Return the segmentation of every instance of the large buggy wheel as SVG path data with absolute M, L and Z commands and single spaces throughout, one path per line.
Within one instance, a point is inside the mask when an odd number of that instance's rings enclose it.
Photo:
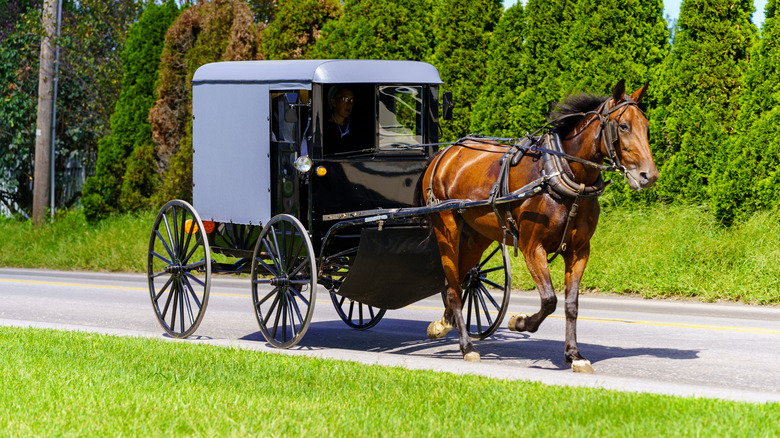
M 255 312 L 262 334 L 271 345 L 278 348 L 288 348 L 297 344 L 306 332 L 310 323 L 316 298 L 317 272 L 312 243 L 304 227 L 295 217 L 283 214 L 275 216 L 265 225 L 255 247 L 251 272 L 252 284 L 252 296 Z M 271 285 L 271 291 L 259 287 L 260 285 Z
M 202 222 L 196 211 L 188 202 L 174 199 L 163 206 L 156 218 L 149 241 L 147 272 L 151 299 L 158 321 L 168 335 L 178 338 L 184 338 L 192 334 L 202 321 L 209 298 L 211 271 L 211 259 L 209 246 Z
M 360 330 L 366 330 L 375 326 L 382 319 L 387 309 L 376 308 L 345 297 L 338 294 L 338 290 L 346 277 L 357 253 L 357 246 L 329 256 L 323 262 L 323 283 L 328 287 L 331 299 L 338 315 L 348 326 Z
M 461 286 L 463 293 L 463 303 L 464 319 L 471 339 L 484 339 L 492 335 L 501 324 L 508 308 L 511 289 L 511 270 L 508 251 L 505 245 L 498 244 L 487 250 L 478 264 L 468 272 Z M 446 304 L 446 297 L 442 294 Z

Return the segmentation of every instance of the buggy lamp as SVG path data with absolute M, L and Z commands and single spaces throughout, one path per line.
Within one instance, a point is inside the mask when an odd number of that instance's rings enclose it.
M 197 223 L 190 219 L 185 222 L 184 229 L 185 233 L 190 234 L 197 234 L 199 229 Z M 211 221 L 203 221 L 203 227 L 206 234 L 210 234 L 214 231 L 215 223 Z
M 321 177 L 324 177 L 327 173 L 327 169 L 323 166 L 319 166 L 316 170 L 316 174 Z
M 306 173 L 310 171 L 312 167 L 312 160 L 307 156 L 300 156 L 295 160 L 294 165 L 297 170 L 302 173 Z

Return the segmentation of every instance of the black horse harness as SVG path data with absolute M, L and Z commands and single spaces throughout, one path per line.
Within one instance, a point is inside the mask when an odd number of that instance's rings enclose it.
M 546 186 L 551 194 L 563 197 L 573 197 L 574 201 L 568 215 L 561 243 L 556 250 L 548 259 L 548 263 L 566 250 L 571 226 L 578 213 L 579 205 L 581 199 L 599 197 L 611 181 L 605 182 L 601 174 L 593 185 L 575 182 L 569 162 L 574 162 L 603 171 L 615 171 L 626 173 L 617 152 L 616 147 L 619 141 L 618 130 L 618 122 L 609 118 L 612 113 L 622 109 L 618 119 L 629 106 L 638 104 L 625 95 L 624 101 L 610 109 L 606 101 L 597 109 L 591 112 L 571 114 L 563 117 L 582 117 L 595 114 L 599 123 L 599 132 L 597 136 L 603 143 L 611 165 L 603 165 L 566 154 L 563 150 L 558 132 L 545 126 L 546 132 L 540 136 L 528 135 L 520 140 L 503 138 L 492 138 L 481 136 L 468 136 L 457 141 L 453 145 L 460 145 L 467 140 L 478 142 L 493 141 L 510 143 L 509 147 L 500 160 L 501 167 L 497 180 L 492 186 L 489 196 L 489 202 L 503 230 L 504 235 L 503 242 L 506 246 L 506 235 L 511 232 L 514 242 L 514 251 L 516 257 L 519 234 L 519 229 L 510 211 L 509 202 L 504 201 L 509 195 L 509 176 L 511 167 L 516 166 L 527 152 L 541 153 L 543 162 L 542 175 L 514 192 L 526 192 L 535 187 Z M 427 205 L 434 205 L 440 202 L 433 193 L 433 177 L 427 187 Z M 440 152 L 435 160 L 432 174 L 434 176 L 441 158 L 452 145 Z M 505 205 L 503 214 L 498 210 L 501 204 Z

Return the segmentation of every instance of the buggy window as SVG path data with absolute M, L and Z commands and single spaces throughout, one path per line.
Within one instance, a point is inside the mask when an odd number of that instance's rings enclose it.
M 378 86 L 378 114 L 379 118 L 378 141 L 378 146 L 380 150 L 416 149 L 423 150 L 416 146 L 422 144 L 423 132 L 423 94 L 422 86 Z

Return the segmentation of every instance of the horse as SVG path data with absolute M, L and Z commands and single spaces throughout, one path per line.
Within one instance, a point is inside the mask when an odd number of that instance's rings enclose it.
M 428 336 L 433 339 L 441 338 L 454 327 L 458 329 L 459 347 L 466 361 L 480 361 L 480 356 L 470 340 L 462 313 L 462 283 L 469 270 L 478 263 L 483 252 L 494 242 L 507 242 L 507 234 L 514 237 L 515 252 L 521 251 L 541 299 L 540 310 L 532 315 L 521 314 L 510 317 L 508 328 L 513 331 L 536 332 L 543 320 L 556 309 L 557 300 L 549 271 L 550 256 L 562 255 L 565 265 L 565 301 L 566 333 L 564 351 L 565 359 L 575 372 L 593 373 L 592 365 L 579 351 L 576 334 L 579 287 L 591 250 L 590 241 L 597 227 L 600 211 L 598 197 L 606 185 L 602 177 L 602 170 L 613 169 L 622 173 L 632 189 L 639 190 L 653 186 L 659 175 L 648 142 L 648 120 L 638 105 L 648 89 L 646 84 L 628 96 L 622 79 L 615 87 L 611 96 L 602 97 L 586 94 L 572 95 L 556 105 L 547 127 L 553 135 L 543 136 L 543 146 L 516 148 L 516 154 L 508 154 L 508 146 L 500 142 L 477 138 L 463 139 L 438 153 L 426 169 L 421 184 L 428 187 L 428 204 L 454 199 L 486 199 L 495 194 L 495 187 L 503 185 L 513 192 L 537 180 L 543 189 L 532 196 L 500 206 L 487 206 L 437 212 L 430 215 L 430 222 L 438 244 L 445 277 L 445 311 L 442 319 L 429 324 Z

